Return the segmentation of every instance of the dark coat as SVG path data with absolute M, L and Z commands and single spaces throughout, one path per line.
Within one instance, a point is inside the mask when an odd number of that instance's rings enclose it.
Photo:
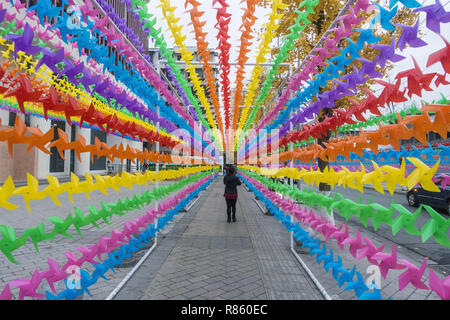
M 230 175 L 226 175 L 223 180 L 225 185 L 225 194 L 237 194 L 237 186 L 240 185 L 241 185 L 241 180 L 234 174 Z

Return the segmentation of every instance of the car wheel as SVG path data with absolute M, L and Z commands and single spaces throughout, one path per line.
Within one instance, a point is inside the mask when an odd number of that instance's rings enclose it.
M 417 207 L 418 205 L 418 204 L 415 194 L 411 192 L 412 193 L 408 193 L 407 198 L 408 204 L 411 206 Z

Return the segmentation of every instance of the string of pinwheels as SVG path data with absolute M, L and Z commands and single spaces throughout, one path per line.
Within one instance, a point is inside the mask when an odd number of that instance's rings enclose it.
M 450 114 L 447 109 L 447 105 L 427 105 L 422 108 L 423 114 L 407 116 L 403 119 L 399 118 L 397 124 L 382 125 L 375 131 L 361 131 L 359 135 L 333 139 L 326 143 L 324 148 L 317 143 L 301 148 L 295 148 L 294 151 L 286 151 L 266 157 L 265 161 L 280 159 L 280 161 L 285 161 L 297 159 L 301 162 L 308 163 L 318 158 L 325 160 L 336 161 L 338 155 L 349 158 L 350 152 L 362 157 L 364 148 L 370 148 L 374 154 L 378 153 L 378 146 L 391 144 L 393 149 L 400 150 L 400 140 L 414 137 L 424 145 L 428 144 L 427 137 L 427 133 L 432 131 L 437 133 L 445 140 L 447 135 Z M 430 119 L 429 113 L 435 114 L 433 123 Z
M 65 282 L 67 288 L 56 295 L 46 291 L 46 300 L 58 300 L 63 299 L 70 300 L 84 293 L 85 290 L 90 295 L 89 289 L 87 288 L 98 282 L 99 277 L 108 280 L 104 275 L 108 270 L 112 270 L 114 273 L 114 267 L 121 265 L 123 260 L 129 257 L 135 252 L 146 245 L 148 245 L 157 232 L 164 229 L 174 217 L 176 215 L 196 196 L 211 183 L 214 178 L 211 178 L 197 188 L 199 189 L 192 192 L 185 197 L 181 196 L 177 197 L 180 202 L 172 202 L 170 207 L 165 208 L 166 212 L 157 219 L 156 226 L 150 225 L 146 230 L 139 233 L 126 244 L 121 245 L 117 254 L 108 254 L 108 258 L 101 263 L 92 264 L 95 269 L 90 276 L 87 271 L 81 272 L 80 289 L 69 288 L 66 280 Z
M 324 96 L 328 96 L 325 103 L 319 100 L 313 105 L 296 115 L 285 123 L 281 131 L 282 136 L 288 130 L 290 122 L 296 123 L 304 121 L 305 117 L 315 111 L 325 107 L 335 99 L 339 97 L 338 93 L 345 94 L 342 90 L 347 90 L 346 94 L 353 94 L 352 91 L 348 91 L 348 86 L 351 80 L 354 81 L 352 85 L 355 91 L 357 82 L 365 82 L 363 77 L 364 67 L 359 71 L 355 68 L 353 75 L 345 76 L 348 81 L 345 88 L 340 81 L 337 89 L 326 92 Z M 400 85 L 400 79 L 404 77 L 408 77 L 408 95 L 411 97 L 413 93 L 421 97 L 421 90 L 431 90 L 428 85 L 433 79 L 436 74 L 437 76 L 435 82 L 436 88 L 440 85 L 449 83 L 445 79 L 445 74 L 443 75 L 436 73 L 424 75 L 413 58 L 415 68 L 398 74 L 396 86 Z M 374 45 L 375 48 L 380 49 L 380 53 L 379 60 L 375 59 L 372 63 L 363 59 L 362 61 L 371 65 L 370 69 L 364 70 L 372 77 L 378 75 L 374 68 L 377 61 L 382 66 L 387 58 L 396 61 L 403 58 L 395 53 L 394 41 L 390 46 L 378 45 Z M 414 47 L 418 47 L 426 45 L 424 41 L 417 38 L 417 22 L 415 27 L 411 27 L 400 25 L 403 29 L 402 35 L 397 44 L 403 50 L 407 42 Z M 429 59 L 427 67 L 441 60 L 437 57 L 442 57 L 442 55 L 447 49 L 445 48 L 430 55 L 433 59 Z M 399 94 L 393 99 L 394 102 L 405 101 Z M 383 81 L 378 82 L 386 87 L 388 84 Z M 387 92 L 392 91 L 392 85 L 388 85 L 391 87 L 386 89 Z M 326 128 L 327 124 L 319 123 L 318 126 L 322 126 Z M 360 113 L 358 119 L 365 120 Z M 334 92 L 333 100 L 328 99 Z M 317 83 L 313 91 L 317 93 Z M 328 117 L 328 126 L 332 120 Z M 372 93 L 366 91 L 370 98 Z M 338 91 L 340 85 L 343 89 Z M 374 113 L 378 112 L 375 108 Z M 440 7 L 440 4 L 434 5 Z M 324 95 L 319 95 L 319 97 L 323 97 Z M 443 23 L 446 21 L 441 19 Z M 444 66 L 445 73 L 447 71 Z
M 272 201 L 276 199 L 276 195 L 272 193 L 266 188 L 251 178 L 240 173 L 240 177 L 251 191 L 255 193 L 258 197 L 263 202 L 270 213 L 289 231 L 293 233 L 296 239 L 302 241 L 302 247 L 308 248 L 311 257 L 316 256 L 316 262 L 320 265 L 323 260 L 325 272 L 331 272 L 339 287 L 345 285 L 344 291 L 353 290 L 356 296 L 359 300 L 382 300 L 379 288 L 375 288 L 371 291 L 364 281 L 363 277 L 360 273 L 356 271 L 356 265 L 351 269 L 343 267 L 342 258 L 336 254 L 337 261 L 334 260 L 334 254 L 332 250 L 327 254 L 327 248 L 325 242 L 322 247 L 322 241 L 317 238 L 313 239 L 298 223 L 294 224 L 290 219 L 289 214 L 285 214 L 289 209 L 285 206 L 281 207 Z M 292 204 L 289 208 L 290 211 L 296 204 Z M 320 223 L 321 228 L 327 223 Z M 357 279 L 354 281 L 355 275 Z
M 429 206 L 420 206 L 413 215 L 403 206 L 394 202 L 387 208 L 377 203 L 373 203 L 370 199 L 368 204 L 363 204 L 360 197 L 358 202 L 345 198 L 339 193 L 335 193 L 334 197 L 330 197 L 316 192 L 313 190 L 299 190 L 269 179 L 251 171 L 241 170 L 247 175 L 266 185 L 270 189 L 303 203 L 312 208 L 316 207 L 317 209 L 326 208 L 328 215 L 335 209 L 347 221 L 353 216 L 357 218 L 365 228 L 368 228 L 370 218 L 374 229 L 376 232 L 383 223 L 391 228 L 394 236 L 402 229 L 409 234 L 415 236 L 420 236 L 423 243 L 432 237 L 437 243 L 447 247 L 450 245 L 450 240 L 447 234 L 446 234 L 450 225 L 450 220 L 444 218 Z M 420 230 L 415 225 L 417 219 L 423 212 L 425 208 L 426 215 L 430 217 Z M 345 187 L 346 186 L 359 188 L 358 183 L 349 179 L 345 179 L 339 183 Z M 395 213 L 399 214 L 394 218 Z
M 402 161 L 402 166 L 399 168 L 385 165 L 380 167 L 373 161 L 374 170 L 367 173 L 362 163 L 360 170 L 351 172 L 344 167 L 343 170 L 336 171 L 331 167 L 326 167 L 323 171 L 319 170 L 312 170 L 298 169 L 293 167 L 275 168 L 262 168 L 254 166 L 241 166 L 241 168 L 259 173 L 259 174 L 276 178 L 286 177 L 301 180 L 310 185 L 326 183 L 333 187 L 338 184 L 345 185 L 348 181 L 352 181 L 348 185 L 351 189 L 356 189 L 363 193 L 363 184 L 372 184 L 374 189 L 380 193 L 385 194 L 381 183 L 385 182 L 389 192 L 392 196 L 396 185 L 403 186 L 407 186 L 409 190 L 419 183 L 426 190 L 434 192 L 439 192 L 439 188 L 434 183 L 432 179 L 439 165 L 439 161 L 431 168 L 415 157 L 407 159 L 417 167 L 412 173 L 408 175 L 405 169 L 405 160 Z
M 94 144 L 87 145 L 85 139 L 81 134 L 77 134 L 77 139 L 69 143 L 69 137 L 65 131 L 58 129 L 58 139 L 54 139 L 54 129 L 50 128 L 47 132 L 43 133 L 39 128 L 27 127 L 20 117 L 16 117 L 15 123 L 14 127 L 0 130 L 0 142 L 7 142 L 10 156 L 13 157 L 13 146 L 16 144 L 28 144 L 27 152 L 34 147 L 47 154 L 51 154 L 50 148 L 55 147 L 62 159 L 66 159 L 64 155 L 66 150 L 74 150 L 79 161 L 81 161 L 81 153 L 90 153 L 91 157 L 91 162 L 93 162 L 94 156 L 100 157 L 104 156 L 113 162 L 116 158 L 120 159 L 122 164 L 124 159 L 130 159 L 134 165 L 137 159 L 141 163 L 146 163 L 150 161 L 154 163 L 191 163 L 192 158 L 185 156 L 174 156 L 167 154 L 154 151 L 150 153 L 148 150 L 142 151 L 135 148 L 131 148 L 128 144 L 125 149 L 123 144 L 109 146 L 105 142 L 101 142 L 96 136 Z M 206 164 L 201 159 L 199 164 Z M 24 135 L 29 132 L 32 135 Z M 214 159 L 210 158 L 211 162 Z
M 250 51 L 249 47 L 252 46 L 250 40 L 254 38 L 252 35 L 252 26 L 256 23 L 257 17 L 254 15 L 256 7 L 260 0 L 246 0 L 247 7 L 243 15 L 242 20 L 242 24 L 239 30 L 241 30 L 240 45 L 239 54 L 237 60 L 238 65 L 237 69 L 235 85 L 235 92 L 233 102 L 233 109 L 234 109 L 231 126 L 232 130 L 236 128 L 238 124 L 238 120 L 240 109 L 240 105 L 242 98 L 242 91 L 244 86 L 243 82 L 245 73 L 245 65 L 249 58 L 247 55 Z M 228 134 L 227 139 L 228 152 L 231 151 L 233 146 L 230 144 Z
M 350 237 L 348 224 L 343 224 L 338 227 L 328 221 L 327 217 L 321 217 L 308 208 L 303 209 L 299 204 L 276 193 L 283 189 L 281 185 L 273 191 L 266 186 L 267 178 L 260 182 L 256 181 L 257 176 L 250 177 L 241 173 L 240 174 L 244 182 L 264 203 L 269 210 L 286 226 L 289 231 L 294 231 L 294 236 L 301 241 L 303 247 L 309 247 L 311 256 L 317 254 L 316 260 L 319 264 L 324 260 L 324 267 L 327 272 L 331 269 L 334 278 L 341 288 L 342 282 L 338 276 L 342 271 L 342 259 L 338 259 L 337 264 L 333 263 L 333 254 L 331 250 L 329 256 L 326 255 L 326 245 L 320 250 L 320 242 L 314 243 L 308 235 L 308 232 L 294 228 L 289 216 L 279 215 L 283 211 L 295 217 L 301 223 L 308 226 L 325 237 L 325 242 L 335 238 L 340 249 L 344 250 L 345 245 L 349 245 L 348 249 L 353 257 L 358 261 L 365 258 L 372 264 L 378 266 L 385 280 L 390 270 L 401 270 L 406 269 L 398 278 L 400 292 L 409 284 L 419 289 L 435 291 L 442 299 L 450 299 L 450 288 L 448 284 L 449 276 L 442 280 L 430 268 L 429 288 L 422 279 L 427 265 L 427 258 L 419 268 L 405 259 L 397 260 L 396 246 L 392 244 L 392 254 L 382 252 L 385 246 L 384 244 L 378 249 L 368 237 L 361 238 L 361 232 L 357 229 L 355 238 Z M 431 236 L 435 231 L 435 237 L 445 238 L 446 232 L 450 226 L 449 220 L 442 223 L 444 219 L 430 207 L 424 206 L 433 218 L 428 221 L 422 230 L 422 238 Z M 361 300 L 361 294 L 369 289 L 365 284 L 362 276 L 357 276 L 357 282 L 349 288 L 359 288 L 354 292 Z M 298 196 L 301 192 L 297 189 L 284 186 L 284 193 L 293 199 L 302 200 L 306 199 Z M 396 228 L 401 225 L 400 221 L 406 224 L 406 215 L 417 216 L 416 214 L 412 215 L 405 209 L 397 219 Z M 377 212 L 376 218 L 379 225 L 387 216 Z M 376 295 L 372 292 L 366 299 L 380 299 L 379 290 Z M 358 210 L 362 214 L 369 210 L 365 209 Z M 352 281 L 355 273 L 353 273 L 348 281 Z M 387 213 L 390 218 L 394 211 Z M 403 207 L 394 204 L 398 209 Z M 447 236 L 447 245 L 450 243 Z M 414 221 L 408 225 L 413 226 Z
M 322 77 L 308 86 L 303 86 L 304 90 L 298 92 L 297 97 L 288 102 L 291 92 L 295 88 L 300 88 L 301 81 L 306 81 L 315 68 L 315 65 L 324 65 L 324 59 L 333 55 L 333 51 L 337 51 L 340 49 L 335 45 L 346 37 L 352 34 L 351 25 L 357 25 L 362 19 L 357 18 L 355 13 L 350 7 L 350 14 L 340 17 L 341 23 L 341 27 L 334 30 L 334 38 L 325 38 L 324 44 L 323 48 L 317 49 L 318 54 L 308 65 L 305 69 L 295 75 L 289 83 L 287 87 L 283 92 L 277 104 L 259 123 L 256 127 L 258 133 L 261 129 L 269 131 L 277 127 L 278 121 L 272 125 L 268 125 L 269 120 L 277 116 L 280 123 L 288 115 L 294 106 L 293 101 L 298 101 L 298 99 L 305 98 L 317 94 L 318 86 L 323 85 L 326 80 L 330 80 L 333 78 L 327 73 L 331 72 L 334 76 L 338 69 L 342 69 L 351 62 L 353 58 L 343 59 L 337 59 L 336 65 L 332 64 L 321 73 Z M 343 52 L 353 54 L 355 60 L 359 55 L 356 53 L 361 49 L 365 42 L 372 42 L 380 38 L 370 39 L 367 33 L 361 38 L 357 49 L 353 42 L 349 42 L 350 45 L 343 49 Z M 250 145 L 255 143 L 255 137 L 256 131 L 252 131 L 249 137 Z M 240 155 L 243 151 L 242 146 L 238 153 Z M 288 106 L 282 111 L 284 105 Z M 345 56 L 342 52 L 341 56 Z M 355 6 L 358 6 L 358 2 Z
M 230 81 L 229 76 L 230 70 L 229 57 L 231 45 L 228 41 L 230 37 L 228 33 L 228 27 L 231 20 L 231 14 L 226 12 L 228 5 L 225 0 L 213 0 L 213 7 L 217 2 L 222 6 L 219 8 L 215 8 L 217 11 L 216 16 L 217 22 L 215 26 L 218 30 L 217 36 L 219 53 L 219 63 L 221 72 L 219 76 L 221 79 L 220 83 L 221 85 L 224 108 L 225 120 L 225 127 L 228 128 L 230 123 L 230 106 L 231 102 Z M 218 119 L 219 127 L 222 121 Z M 217 117 L 217 110 L 216 112 L 216 119 Z M 221 137 L 225 140 L 223 136 Z
M 204 141 L 212 146 L 217 154 L 217 142 L 211 130 L 209 123 L 204 118 L 200 107 L 197 100 L 192 92 L 192 90 L 182 73 L 179 67 L 176 63 L 176 59 L 174 57 L 173 52 L 168 46 L 161 33 L 161 28 L 157 29 L 155 26 L 157 22 L 156 18 L 154 16 L 151 21 L 147 21 L 145 17 L 143 20 L 144 26 L 150 30 L 151 37 L 155 42 L 155 46 L 159 49 L 161 57 L 164 57 L 171 70 L 174 74 L 176 79 L 184 91 L 194 110 L 197 118 L 201 123 L 206 132 L 201 131 L 197 133 L 203 137 Z M 211 141 L 216 141 L 215 144 Z
M 72 96 L 80 96 L 88 106 L 92 102 L 97 108 L 100 103 L 96 101 L 89 100 L 89 97 L 87 93 L 78 88 L 73 85 L 69 85 L 69 83 L 63 79 L 58 79 L 58 83 L 53 86 L 57 89 L 60 89 L 68 94 L 72 94 Z M 35 68 L 37 62 L 30 65 L 33 61 L 27 59 L 26 54 L 21 55 L 21 52 L 17 52 L 17 58 L 15 64 L 23 65 L 28 66 L 27 71 L 32 72 Z M 43 70 L 43 67 L 38 64 L 41 70 L 35 73 L 38 77 L 44 81 L 49 82 L 49 79 L 55 79 L 54 76 L 49 78 L 47 70 Z M 8 50 L 2 52 L 2 54 L 5 58 L 11 56 L 11 51 L 18 45 L 19 39 L 14 39 L 16 44 L 12 47 L 8 47 Z M 26 26 L 24 31 L 27 35 L 27 37 L 32 37 L 33 32 Z M 106 108 L 112 111 L 109 114 L 113 113 L 119 115 L 120 113 L 110 108 Z M 47 60 L 46 63 L 51 69 L 52 63 Z M 14 64 L 9 64 L 5 62 L 2 66 L 8 66 L 10 67 Z M 69 74 L 70 69 L 66 67 L 66 74 Z M 21 59 L 21 56 L 23 63 L 17 61 L 17 59 Z M 23 102 L 18 104 L 23 107 Z M 105 105 L 102 111 L 106 109 Z M 71 74 L 75 73 L 76 75 L 76 70 Z M 31 95 L 32 91 L 27 95 Z M 35 96 L 33 100 L 37 100 Z M 131 120 L 129 116 L 127 120 Z M 150 127 L 147 123 L 146 127 Z M 19 50 L 24 48 L 19 47 Z M 123 116 L 118 116 L 123 119 Z M 55 68 L 53 63 L 53 70 Z M 64 53 L 61 50 L 60 53 Z M 141 122 L 142 125 L 145 122 Z M 42 59 L 44 59 L 45 55 Z M 58 68 L 55 69 L 60 70 Z
M 182 27 L 178 25 L 179 18 L 175 18 L 174 13 L 175 7 L 170 6 L 170 0 L 160 0 L 160 4 L 158 5 L 162 10 L 163 14 L 171 32 L 172 37 L 176 44 L 180 49 L 181 57 L 186 64 L 186 68 L 189 74 L 190 80 L 194 87 L 197 96 L 206 113 L 207 119 L 212 129 L 218 145 L 219 150 L 223 150 L 223 141 L 219 138 L 223 135 L 223 129 L 219 128 L 222 133 L 220 136 L 218 130 L 218 129 L 211 112 L 209 107 L 209 103 L 202 86 L 201 81 L 196 71 L 195 65 L 192 64 L 193 56 L 191 52 L 187 48 L 185 44 L 186 35 L 181 36 Z
M 182 117 L 194 130 L 193 132 L 189 131 L 193 135 L 195 140 L 202 140 L 198 138 L 202 136 L 201 132 L 196 130 L 194 123 L 199 120 L 195 110 L 190 103 L 183 88 L 178 81 L 176 74 L 172 71 L 173 63 L 172 67 L 166 62 L 165 62 L 169 76 L 177 89 L 178 92 L 181 96 L 186 106 L 190 105 L 190 114 L 188 113 L 175 102 L 174 106 L 177 113 L 179 113 Z M 125 6 L 135 20 L 139 21 L 142 32 L 149 34 L 155 34 L 151 24 L 146 18 L 154 17 L 153 15 L 148 13 L 146 6 L 143 1 L 121 1 Z M 122 31 L 126 33 L 132 41 L 139 39 L 126 25 L 126 21 L 118 16 L 112 5 L 108 4 L 105 0 L 98 1 L 98 2 L 108 14 L 108 15 Z M 206 139 L 210 139 L 208 137 L 201 143 L 206 147 L 210 144 Z M 151 65 L 150 57 L 147 53 L 143 55 Z M 169 51 L 165 54 L 172 56 L 172 55 Z M 135 46 L 139 51 L 140 45 Z M 161 37 L 161 42 L 165 41 Z
M 206 22 L 205 21 L 201 22 L 200 19 L 204 12 L 198 10 L 199 3 L 194 0 L 187 0 L 185 3 L 185 8 L 187 8 L 189 4 L 193 7 L 188 11 L 190 14 L 193 27 L 198 50 L 197 55 L 202 63 L 203 74 L 207 82 L 208 93 L 211 98 L 212 104 L 214 107 L 215 115 L 223 143 L 225 144 L 224 129 L 220 109 L 219 98 L 216 92 L 217 90 L 215 83 L 215 79 L 213 75 L 213 70 L 210 64 L 211 60 L 211 56 L 208 47 L 209 45 L 205 38 L 206 34 L 202 29 Z
M 180 125 L 184 122 L 182 122 L 177 114 L 173 114 L 173 112 L 163 104 L 159 103 L 162 113 L 165 114 L 166 112 L 167 119 L 177 118 L 176 119 L 176 123 L 183 127 L 186 125 Z M 156 84 L 160 86 L 165 85 L 161 88 L 163 95 L 168 94 L 171 96 L 166 98 L 173 103 L 176 102 L 176 104 L 178 103 L 174 97 L 172 96 L 168 90 L 166 85 L 161 82 L 161 79 L 157 78 L 154 77 L 156 77 L 154 73 L 149 75 L 150 76 L 148 77 L 153 76 L 157 82 Z M 169 120 L 164 119 L 160 121 L 163 123 L 163 124 Z M 175 108 L 178 105 L 174 105 Z M 89 36 L 88 34 L 85 36 Z M 115 70 L 116 72 L 117 74 L 117 70 Z M 181 108 L 180 106 L 177 107 Z M 152 96 L 151 94 L 150 97 Z M 150 104 L 153 105 L 155 104 Z M 178 110 L 179 111 L 182 109 Z
M 98 266 L 99 262 L 95 261 L 95 256 L 100 261 L 103 254 L 107 254 L 109 258 L 104 261 L 114 262 L 118 264 L 122 264 L 123 259 L 129 258 L 132 252 L 136 252 L 139 248 L 134 248 L 137 244 L 135 234 L 142 234 L 141 228 L 146 228 L 148 224 L 153 224 L 157 216 L 165 213 L 171 209 L 176 208 L 178 211 L 190 201 L 213 180 L 217 175 L 211 174 L 181 190 L 177 195 L 162 202 L 158 207 L 146 211 L 146 213 L 130 221 L 125 223 L 122 231 L 117 230 L 113 230 L 110 237 L 100 237 L 98 242 L 87 247 L 83 246 L 76 249 L 83 255 L 77 259 L 77 254 L 73 252 L 65 252 L 67 262 L 60 267 L 58 262 L 48 258 L 49 269 L 43 271 L 35 270 L 31 279 L 19 279 L 11 281 L 7 284 L 0 295 L 0 299 L 8 300 L 12 299 L 11 287 L 15 287 L 19 289 L 19 293 L 18 297 L 20 300 L 25 297 L 44 298 L 47 296 L 36 292 L 41 282 L 45 279 L 54 293 L 56 293 L 54 283 L 65 279 L 69 276 L 67 271 L 67 267 L 75 265 L 80 267 L 87 262 Z M 167 224 L 168 220 L 163 218 L 158 220 L 157 230 Z M 114 250 L 118 248 L 128 249 L 128 253 L 124 250 Z M 145 242 L 149 243 L 150 239 L 147 237 Z M 121 247 L 128 242 L 129 246 Z M 156 234 L 152 232 L 152 237 Z M 173 215 L 177 212 L 171 212 Z M 102 270 L 97 267 L 96 270 Z
M 101 176 L 97 174 L 93 174 L 85 173 L 85 181 L 80 182 L 80 178 L 72 172 L 70 181 L 60 184 L 57 178 L 47 174 L 48 186 L 41 190 L 39 190 L 38 180 L 32 175 L 27 172 L 27 185 L 17 188 L 15 188 L 12 178 L 8 177 L 0 190 L 0 207 L 10 210 L 14 210 L 19 207 L 13 204 L 8 201 L 12 196 L 21 195 L 25 202 L 28 211 L 31 212 L 30 205 L 30 201 L 44 199 L 49 196 L 56 205 L 61 205 L 57 197 L 64 193 L 68 193 L 69 199 L 73 204 L 72 194 L 85 194 L 88 199 L 90 199 L 89 193 L 97 189 L 106 195 L 108 189 L 112 189 L 118 192 L 122 186 L 132 189 L 133 185 L 146 185 L 150 182 L 176 179 L 194 173 L 211 170 L 213 166 L 198 166 L 196 167 L 190 167 L 175 169 L 162 170 L 158 172 L 152 171 L 147 171 L 143 174 L 141 173 L 131 174 L 123 171 L 121 175 L 117 174 L 113 176 Z

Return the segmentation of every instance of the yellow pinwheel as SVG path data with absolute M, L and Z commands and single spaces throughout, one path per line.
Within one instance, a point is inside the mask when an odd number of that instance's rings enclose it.
M 86 180 L 82 182 L 78 185 L 81 189 L 86 191 L 86 194 L 88 197 L 89 200 L 89 192 L 91 192 L 97 190 L 96 186 L 94 183 L 93 176 L 86 172 L 85 175 Z
M 363 176 L 361 180 L 362 183 L 370 183 L 373 185 L 374 189 L 380 193 L 384 194 L 384 190 L 382 185 L 381 183 L 385 180 L 384 176 L 382 172 L 378 166 L 373 160 L 372 163 L 374 167 L 374 171 L 368 173 Z
M 57 178 L 48 174 L 47 173 L 46 177 L 49 183 L 49 185 L 42 191 L 44 192 L 51 198 L 56 205 L 61 206 L 62 206 L 57 196 L 67 191 L 65 187 L 62 186 Z
M 104 177 L 97 174 L 94 174 L 95 180 L 96 178 L 95 186 L 97 190 L 106 195 L 108 195 L 107 190 L 109 187 L 108 183 L 107 182 Z
M 411 157 L 406 158 L 417 167 L 407 178 L 407 183 L 408 189 L 412 189 L 419 182 L 423 188 L 428 191 L 435 192 L 440 192 L 440 189 L 432 182 L 432 178 L 433 178 L 439 166 L 440 160 L 438 160 L 436 164 L 431 168 L 418 159 Z
M 18 208 L 18 206 L 8 202 L 8 199 L 13 195 L 15 188 L 14 183 L 11 177 L 12 176 L 8 176 L 1 189 L 0 187 L 0 207 L 2 207 L 8 210 L 13 210 Z
M 127 187 L 130 189 L 132 189 L 135 179 L 135 177 L 127 172 L 122 172 L 121 179 L 121 186 Z
M 73 203 L 73 199 L 72 195 L 75 194 L 81 193 L 85 193 L 87 198 L 90 200 L 90 196 L 88 192 L 88 190 L 84 190 L 80 184 L 78 176 L 71 172 L 71 181 L 63 184 L 63 187 L 66 188 L 71 203 Z

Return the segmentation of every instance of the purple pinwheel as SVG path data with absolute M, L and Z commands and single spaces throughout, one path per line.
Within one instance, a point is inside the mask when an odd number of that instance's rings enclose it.
M 34 34 L 31 28 L 28 23 L 27 23 L 24 28 L 23 34 L 22 35 L 18 35 L 10 34 L 3 37 L 7 40 L 13 41 L 15 45 L 14 47 L 14 51 L 15 59 L 17 59 L 17 53 L 18 51 L 22 51 L 28 54 L 32 55 L 36 54 L 42 50 L 42 47 L 37 46 L 33 46 L 32 43 L 34 36 Z
M 36 70 L 40 70 L 38 69 L 44 64 L 55 73 L 56 73 L 60 74 L 62 71 L 56 67 L 57 64 L 63 61 L 65 56 L 64 54 L 64 50 L 63 48 L 54 53 L 50 50 L 46 48 L 42 48 L 43 56 L 36 66 Z
M 2 9 L 1 11 L 0 9 L 0 23 L 3 22 L 4 19 L 6 15 L 6 9 Z
M 358 58 L 357 60 L 362 62 L 364 64 L 363 65 L 360 70 L 361 73 L 366 74 L 370 77 L 373 78 L 381 77 L 381 74 L 377 71 L 376 70 L 376 66 L 379 60 L 379 58 L 380 57 L 376 56 L 373 61 L 368 60 L 363 58 Z
M 427 45 L 427 43 L 421 39 L 417 37 L 419 25 L 419 18 L 414 26 L 410 26 L 401 24 L 394 23 L 394 25 L 401 27 L 403 30 L 401 35 L 397 43 L 398 49 L 403 50 L 408 42 L 411 47 L 415 48 L 420 47 Z
M 439 0 L 436 0 L 435 4 L 415 9 L 413 12 L 417 12 L 421 11 L 426 13 L 426 27 L 436 33 L 440 33 L 440 23 L 446 23 L 450 22 L 450 12 L 446 12 Z

